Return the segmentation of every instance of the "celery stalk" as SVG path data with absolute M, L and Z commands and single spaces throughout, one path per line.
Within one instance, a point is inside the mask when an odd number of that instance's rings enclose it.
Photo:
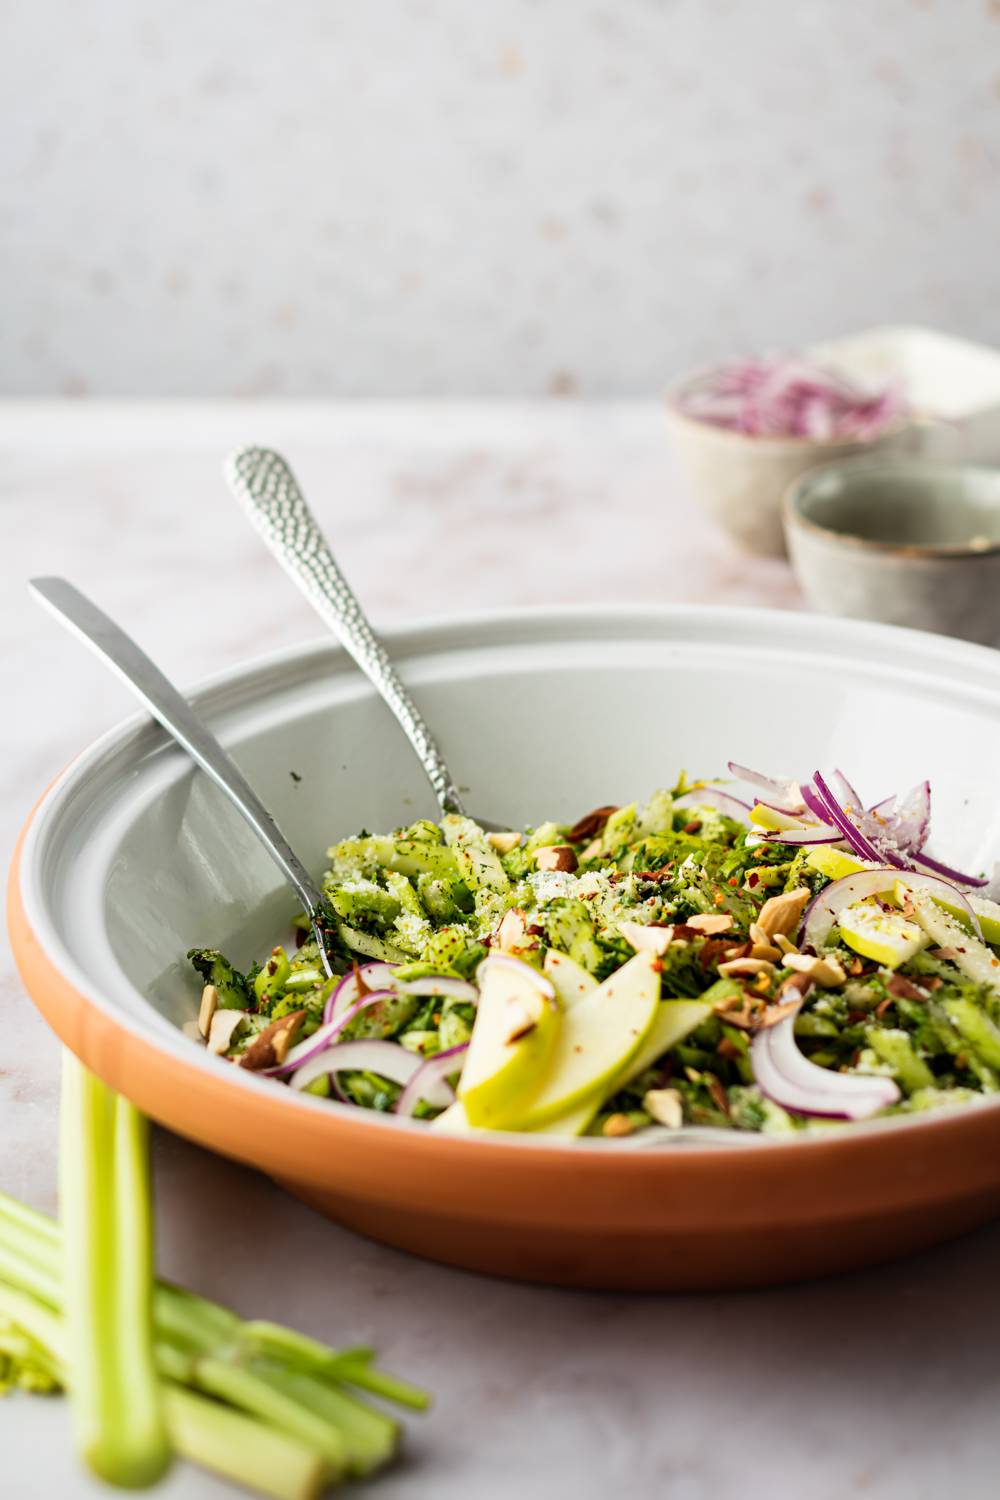
M 278 1500 L 315 1500 L 331 1477 L 321 1455 L 283 1433 L 210 1400 L 172 1386 L 164 1392 L 169 1431 L 178 1452 L 242 1485 Z
M 94 1472 L 109 1482 L 135 1489 L 158 1481 L 169 1465 L 171 1453 L 152 1350 L 152 1241 L 147 1126 L 142 1116 L 92 1075 L 67 1050 L 63 1066 L 59 1179 L 63 1238 L 63 1285 L 74 1428 L 79 1451 Z

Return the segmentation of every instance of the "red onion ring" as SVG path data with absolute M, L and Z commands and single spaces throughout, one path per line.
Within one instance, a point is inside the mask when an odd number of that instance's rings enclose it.
M 944 893 L 950 903 L 958 905 L 967 917 L 976 935 L 981 937 L 981 925 L 967 898 L 958 888 L 938 877 L 914 872 L 900 872 L 895 866 L 881 865 L 874 868 L 856 872 L 826 886 L 816 895 L 803 912 L 799 933 L 800 946 L 806 944 L 818 949 L 823 946 L 841 911 L 855 903 L 892 890 L 897 880 L 916 889 L 927 890 L 931 895 Z
M 418 979 L 394 981 L 395 989 L 401 994 L 448 998 L 466 1003 L 474 1004 L 478 1003 L 479 993 L 477 987 L 470 982 L 454 976 L 440 975 L 429 975 Z
M 779 811 L 795 815 L 805 809 L 800 788 L 797 783 L 790 781 L 782 781 L 763 774 L 733 761 L 728 761 L 728 769 L 734 777 L 767 791 L 769 795 L 769 804 Z
M 822 775 L 818 770 L 813 777 L 815 792 L 808 788 L 802 790 L 809 807 L 826 821 L 835 823 L 854 852 L 874 864 L 885 862 L 896 864 L 900 863 L 890 855 L 883 856 L 860 832 L 854 823 L 840 806 Z
M 832 828 L 827 825 L 819 827 L 762 832 L 763 841 L 771 843 L 781 843 L 793 845 L 826 845 L 844 842 L 844 837 L 838 828 Z
M 737 821 L 744 823 L 748 822 L 750 805 L 718 787 L 707 785 L 689 791 L 674 800 L 674 807 L 710 807 Z
M 762 1093 L 786 1110 L 808 1116 L 862 1120 L 897 1102 L 901 1096 L 900 1089 L 892 1079 L 879 1075 L 847 1074 L 831 1071 L 811 1062 L 799 1051 L 794 1034 L 795 1015 L 788 1015 L 775 1025 L 757 1032 L 751 1042 L 750 1057 L 754 1078 Z
M 914 857 L 915 863 L 924 866 L 934 873 L 943 877 L 947 880 L 978 888 L 986 887 L 990 882 L 987 877 L 972 876 L 951 867 L 922 852 Z
M 402 1116 L 412 1116 L 421 1098 L 432 1107 L 443 1109 L 455 1101 L 455 1091 L 447 1081 L 448 1076 L 461 1070 L 461 1066 L 455 1064 L 468 1050 L 468 1043 L 462 1043 L 443 1051 L 424 1061 L 405 1086 L 396 1103 L 395 1112 Z
M 360 995 L 359 977 L 362 986 L 372 991 L 383 991 L 392 985 L 392 976 L 397 965 L 375 961 L 349 970 L 328 998 L 324 1010 L 324 1022 L 330 1022 L 356 1002 Z
M 345 1071 L 370 1071 L 404 1086 L 423 1065 L 419 1057 L 403 1048 L 399 1043 L 380 1039 L 368 1039 L 340 1043 L 322 1050 L 298 1069 L 288 1083 L 292 1089 L 301 1090 L 320 1076 Z
M 345 1011 L 336 1016 L 332 1021 L 326 1022 L 313 1034 L 290 1049 L 283 1062 L 264 1069 L 257 1070 L 261 1076 L 282 1077 L 292 1072 L 306 1061 L 331 1043 L 360 1012 L 377 1002 L 397 998 L 394 990 L 380 990 L 365 995 Z

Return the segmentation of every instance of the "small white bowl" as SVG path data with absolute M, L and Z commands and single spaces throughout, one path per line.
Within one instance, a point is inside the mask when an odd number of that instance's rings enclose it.
M 914 455 L 922 445 L 923 429 L 906 418 L 896 421 L 870 439 L 822 441 L 786 436 L 750 436 L 690 416 L 681 409 L 683 398 L 706 381 L 711 372 L 704 371 L 677 384 L 667 395 L 667 408 L 673 443 L 692 499 L 721 525 L 739 546 L 755 554 L 783 557 L 786 544 L 782 524 L 782 500 L 791 483 L 813 467 L 861 455 L 884 457 Z
M 826 465 L 794 481 L 786 496 L 784 521 L 790 555 L 799 581 L 813 606 L 824 613 L 924 629 L 993 646 L 1000 645 L 1000 469 L 928 462 L 879 462 L 855 459 L 849 463 Z

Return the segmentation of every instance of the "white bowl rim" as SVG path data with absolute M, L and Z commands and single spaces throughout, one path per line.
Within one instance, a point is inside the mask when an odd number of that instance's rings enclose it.
M 402 622 L 380 633 L 395 660 L 469 643 L 470 634 L 494 636 L 498 628 L 530 638 L 544 632 L 545 639 L 571 639 L 598 626 L 606 631 L 617 622 L 630 631 L 645 623 L 660 639 L 670 623 L 711 625 L 721 640 L 760 631 L 786 640 L 791 621 L 819 647 L 825 639 L 832 647 L 879 648 L 903 662 L 916 656 L 922 668 L 933 664 L 949 671 L 953 685 L 955 668 L 968 668 L 969 686 L 994 697 L 1000 712 L 1000 653 L 984 646 L 902 627 L 781 610 L 705 605 L 600 604 L 480 610 Z M 219 1061 L 184 1037 L 179 1028 L 146 1026 L 107 1000 L 67 948 L 46 907 L 39 852 L 76 784 L 138 734 L 157 733 L 168 746 L 171 739 L 141 712 L 119 722 L 80 751 L 43 792 L 24 830 L 19 869 L 20 894 L 27 923 L 49 960 L 70 986 L 114 1025 L 185 1066 L 209 1070 L 212 1079 L 220 1078 Z M 498 1131 L 472 1138 L 448 1133 L 433 1138 L 427 1124 L 284 1089 L 285 1107 L 356 1120 L 363 1115 L 372 1129 L 402 1130 L 482 1152 L 512 1148 L 567 1153 L 596 1152 L 622 1159 L 706 1155 L 722 1158 L 727 1152 L 806 1150 L 879 1132 L 941 1127 L 970 1110 L 1000 1112 L 1000 1095 L 937 1111 L 853 1123 L 843 1131 L 826 1128 L 791 1137 L 732 1132 L 732 1139 L 694 1141 L 679 1131 L 675 1143 L 641 1150 L 622 1142 L 583 1137 L 571 1140 Z M 270 679 L 288 685 L 290 668 L 307 669 L 320 659 L 333 659 L 342 671 L 357 671 L 345 652 L 327 636 L 251 657 L 248 661 L 204 677 L 188 692 L 194 704 L 208 716 L 257 695 Z M 231 1066 L 226 1072 L 233 1088 L 277 1092 L 273 1081 Z

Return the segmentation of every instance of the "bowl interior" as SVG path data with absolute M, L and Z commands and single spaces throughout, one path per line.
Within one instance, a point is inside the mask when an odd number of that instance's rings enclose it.
M 889 546 L 982 552 L 1000 544 L 1000 472 L 984 468 L 916 463 L 845 463 L 806 476 L 792 489 L 791 509 L 814 526 L 850 539 Z
M 934 785 L 934 851 L 951 862 L 985 868 L 1000 842 L 991 768 L 1000 757 L 1000 670 L 994 653 L 943 639 L 847 622 L 766 612 L 647 610 L 570 612 L 475 620 L 397 633 L 389 644 L 439 736 L 475 813 L 517 825 L 550 817 L 572 820 L 593 806 L 644 796 L 680 771 L 723 776 L 728 758 L 791 776 L 840 765 L 872 802 L 927 775 Z M 147 721 L 114 731 L 71 767 L 44 800 L 24 845 L 22 889 L 29 921 L 52 958 L 76 987 L 120 1021 L 206 1067 L 219 1067 L 180 1036 L 175 1026 L 196 1013 L 198 984 L 183 955 L 193 945 L 219 945 L 243 963 L 285 931 L 296 904 L 268 859 L 218 791 Z M 301 650 L 232 675 L 198 695 L 197 700 L 310 867 L 319 872 L 329 841 L 362 828 L 385 829 L 436 811 L 423 775 L 395 723 L 342 654 L 324 645 Z

